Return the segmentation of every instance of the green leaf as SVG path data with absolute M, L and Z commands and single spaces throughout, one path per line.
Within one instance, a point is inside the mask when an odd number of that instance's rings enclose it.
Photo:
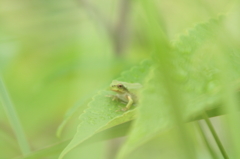
M 206 23 L 202 23 L 197 25 L 186 34 L 181 36 L 178 40 L 173 43 L 174 47 L 174 54 L 172 56 L 162 54 L 167 54 L 167 44 L 163 46 L 164 38 L 159 37 L 161 33 L 157 34 L 157 29 L 152 29 L 155 34 L 152 35 L 151 40 L 155 43 L 159 44 L 155 46 L 156 52 L 156 59 L 163 63 L 166 63 L 164 71 L 162 68 L 161 72 L 167 72 L 173 80 L 174 81 L 168 83 L 172 86 L 170 91 L 174 92 L 178 88 L 181 93 L 173 93 L 176 95 L 171 97 L 167 95 L 170 88 L 165 87 L 169 81 L 163 81 L 161 77 L 153 76 L 151 80 L 145 85 L 147 88 L 143 90 L 139 107 L 139 115 L 134 124 L 128 139 L 122 148 L 118 155 L 118 158 L 123 158 L 144 143 L 148 141 L 158 134 L 166 131 L 174 125 L 178 127 L 182 138 L 186 139 L 185 129 L 184 131 L 183 125 L 180 125 L 182 121 L 176 121 L 179 119 L 189 120 L 189 119 L 199 115 L 207 109 L 213 109 L 221 99 L 219 82 L 217 78 L 218 71 L 215 65 L 211 63 L 211 57 L 207 56 L 208 52 L 204 54 L 198 52 L 214 35 L 214 29 L 216 29 L 221 21 L 221 17 L 216 19 L 212 19 Z M 182 140 L 179 140 L 185 149 L 185 157 L 194 157 L 194 154 L 190 154 L 188 153 L 192 143 L 182 143 Z M 177 105 L 173 102 L 170 100 L 176 100 L 179 102 L 179 106 L 181 111 L 177 113 L 173 113 L 177 108 L 175 107 L 171 109 L 171 105 Z M 170 69 L 168 64 L 172 63 L 175 67 L 174 69 Z M 173 88 L 173 82 L 180 87 Z M 177 115 L 181 116 L 178 118 L 174 117 Z M 204 58 L 200 58 L 197 56 L 206 57 Z M 160 59 L 165 57 L 164 61 Z M 151 27 L 156 23 L 152 23 Z M 207 58 L 208 61 L 203 61 Z M 166 47 L 165 52 L 163 48 Z M 162 74 L 164 77 L 166 74 Z M 166 62 L 168 60 L 171 62 Z
M 77 110 L 81 108 L 82 109 L 86 108 L 82 106 L 85 104 L 86 104 L 90 97 L 90 95 L 86 95 L 88 96 L 84 97 L 72 107 L 67 111 L 62 122 L 59 126 L 57 130 L 57 137 L 60 137 L 63 130 L 63 129 L 68 122 L 74 114 L 75 112 L 76 114 Z
M 213 18 L 206 22 L 199 23 L 197 24 L 192 28 L 187 30 L 186 33 L 182 34 L 181 33 L 177 39 L 172 42 L 173 45 L 176 50 L 182 55 L 187 54 L 185 55 L 194 54 L 194 51 L 198 49 L 205 41 L 215 36 L 215 32 L 216 28 L 218 28 L 220 23 L 223 21 L 224 15 L 221 15 L 216 18 Z M 187 57 L 186 55 L 185 58 Z
M 71 141 L 65 149 L 64 149 L 59 158 L 63 158 L 67 153 L 80 144 L 98 132 L 104 129 L 123 123 L 131 120 L 135 117 L 134 108 L 133 109 L 126 112 L 114 112 L 119 109 L 119 106 L 125 106 L 125 105 L 121 103 L 116 101 L 112 101 L 111 99 L 106 97 L 108 95 L 113 93 L 109 91 L 100 91 L 97 95 L 93 97 L 92 101 L 89 103 L 88 107 L 85 111 L 80 117 L 80 124 L 78 127 L 77 132 Z M 120 77 L 116 80 L 127 82 L 141 83 L 145 79 L 150 67 L 151 63 L 148 59 L 138 66 L 134 67 L 130 70 L 122 73 Z

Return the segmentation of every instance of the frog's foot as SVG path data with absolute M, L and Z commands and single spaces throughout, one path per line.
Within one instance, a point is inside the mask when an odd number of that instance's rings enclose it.
M 118 105 L 119 109 L 114 112 L 118 112 L 121 111 L 122 107 Z
M 128 110 L 129 109 L 125 107 L 120 109 L 119 109 L 114 112 L 124 111 L 122 112 L 124 112 Z M 119 107 L 120 107 L 120 106 L 119 105 Z
M 125 107 L 120 110 L 125 111 L 130 110 L 127 108 Z
M 110 95 L 105 95 L 105 97 L 109 97 L 110 98 L 114 96 Z

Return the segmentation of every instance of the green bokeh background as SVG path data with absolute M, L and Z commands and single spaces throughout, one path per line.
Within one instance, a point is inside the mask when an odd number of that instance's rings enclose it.
M 77 103 L 90 99 L 94 92 L 101 89 L 105 89 L 114 78 L 118 77 L 122 71 L 128 69 L 144 60 L 151 57 L 151 53 L 148 49 L 150 43 L 146 40 L 147 34 L 142 17 L 144 17 L 143 11 L 140 8 L 138 0 L 133 1 L 117 0 L 113 1 L 101 0 L 96 1 L 76 0 L 69 1 L 63 0 L 36 0 L 32 1 L 22 0 L 0 0 L 0 72 L 16 110 L 30 144 L 32 150 L 37 150 L 72 137 L 76 130 L 78 122 L 77 118 L 86 106 L 86 102 L 82 104 L 73 118 L 64 130 L 61 138 L 56 138 L 56 131 L 63 119 L 66 111 Z M 216 17 L 220 14 L 225 13 L 234 6 L 234 1 L 221 0 L 221 1 L 214 0 L 210 1 L 204 0 L 199 0 L 195 1 L 187 0 L 182 1 L 178 0 L 169 1 L 164 0 L 162 1 L 156 1 L 160 17 L 163 19 L 165 32 L 170 41 L 174 40 L 181 34 L 198 23 L 207 21 L 208 19 Z M 0 104 L 0 158 L 4 159 L 16 157 L 21 155 L 12 130 L 2 106 Z M 85 148 L 84 152 L 94 149 L 98 150 L 92 158 L 104 158 L 110 149 L 109 142 L 102 142 Z M 76 151 L 70 158 L 74 158 L 80 152 Z M 156 141 L 151 141 L 151 145 L 153 148 Z M 120 45 L 120 51 L 116 50 L 117 45 Z M 147 154 L 144 150 L 139 150 L 144 154 Z M 85 157 L 91 158 L 86 152 Z M 115 38 L 119 38 L 119 41 L 115 41 Z M 150 158 L 156 158 L 157 154 Z M 135 158 L 140 158 L 136 154 Z M 125 2 L 128 7 L 124 6 Z M 110 29 L 106 27 L 110 25 Z M 116 35 L 120 33 L 120 37 Z

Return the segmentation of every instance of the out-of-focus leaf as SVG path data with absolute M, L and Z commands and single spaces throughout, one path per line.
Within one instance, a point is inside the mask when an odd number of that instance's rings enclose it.
M 80 122 L 81 122 L 78 128 L 77 132 L 72 140 L 69 144 L 60 155 L 60 158 L 63 158 L 68 152 L 81 143 L 85 140 L 92 136 L 96 133 L 103 129 L 126 122 L 133 119 L 134 115 L 133 111 L 135 110 L 130 110 L 126 112 L 117 112 L 115 111 L 119 109 L 119 106 L 125 106 L 125 105 L 117 101 L 113 101 L 109 98 L 105 97 L 108 95 L 113 93 L 109 91 L 100 91 L 93 99 L 89 104 L 89 108 L 80 116 Z M 132 83 L 142 83 L 145 78 L 146 77 L 150 67 L 151 62 L 147 60 L 148 61 L 145 61 L 140 65 L 131 69 L 131 70 L 122 73 L 120 78 L 116 80 Z
M 205 110 L 212 109 L 221 101 L 221 97 L 220 93 L 221 88 L 218 79 L 218 71 L 219 71 L 211 60 L 214 60 L 210 54 L 201 50 L 208 42 L 212 42 L 215 32 L 214 30 L 219 26 L 222 19 L 221 18 L 212 19 L 208 22 L 197 25 L 185 35 L 180 36 L 179 40 L 174 42 L 174 52 L 173 57 L 176 58 L 172 61 L 176 68 L 176 74 L 172 74 L 173 79 L 179 86 L 180 92 L 185 104 L 181 109 L 183 117 L 186 120 L 199 115 Z M 169 99 L 166 95 L 166 90 L 164 88 L 165 83 L 161 83 L 161 78 L 157 82 L 157 77 L 153 77 L 156 79 L 148 82 L 152 84 L 146 84 L 146 88 L 142 93 L 139 111 L 139 117 L 136 121 L 128 139 L 117 157 L 122 158 L 141 145 L 159 133 L 168 130 L 173 125 L 174 121 L 170 108 L 170 100 L 176 100 L 175 98 Z M 207 50 L 211 52 L 211 47 L 207 46 Z M 158 50 L 158 54 L 165 54 Z M 153 41 L 156 43 L 156 37 Z

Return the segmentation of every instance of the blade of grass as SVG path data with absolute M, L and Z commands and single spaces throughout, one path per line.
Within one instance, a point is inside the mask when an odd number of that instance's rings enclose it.
M 224 158 L 224 159 L 228 159 L 229 158 L 219 138 L 213 126 L 206 113 L 207 112 L 203 112 L 203 116 L 205 121 L 207 125 L 215 140 L 215 143 L 216 141 L 218 147 L 222 154 Z
M 14 107 L 9 96 L 5 87 L 4 83 L 0 77 L 0 99 L 1 101 L 6 114 L 7 114 L 8 118 L 13 130 L 16 137 L 21 150 L 22 154 L 25 155 L 29 153 L 30 153 L 30 147 L 28 143 L 24 132 L 19 119 L 16 112 Z
M 198 130 L 198 131 L 200 134 L 204 142 L 204 143 L 213 159 L 218 159 L 217 155 L 213 149 L 212 148 L 209 142 L 208 141 L 208 140 L 205 134 L 201 125 L 199 121 L 196 123 L 196 126 Z
M 210 154 L 213 159 L 218 159 L 217 155 L 213 149 L 208 141 L 207 137 L 206 136 L 200 123 L 199 124 L 199 120 L 196 125 L 199 133 L 200 133 L 201 136 L 204 142 L 204 143 Z

